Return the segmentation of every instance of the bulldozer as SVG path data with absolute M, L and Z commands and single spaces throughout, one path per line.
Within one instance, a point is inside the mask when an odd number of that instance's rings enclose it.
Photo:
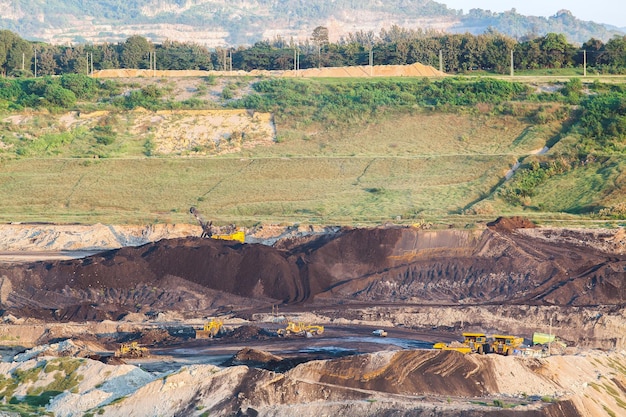
M 462 342 L 453 342 L 449 344 L 441 342 L 435 343 L 433 347 L 434 349 L 449 350 L 454 350 L 465 354 L 472 353 L 486 354 L 490 352 L 490 344 L 488 343 L 486 334 L 482 333 L 463 333 L 464 341 Z
M 495 353 L 506 356 L 513 354 L 514 350 L 520 347 L 523 342 L 523 338 L 510 335 L 493 335 L 493 341 L 491 345 L 492 351 Z
M 148 348 L 140 346 L 137 342 L 130 342 L 128 343 L 122 343 L 119 348 L 115 352 L 115 357 L 124 358 L 136 358 L 143 357 L 148 355 Z
M 194 216 L 200 225 L 202 229 L 201 238 L 210 238 L 224 240 L 228 240 L 237 241 L 241 243 L 245 243 L 245 232 L 237 229 L 235 225 L 229 225 L 225 233 L 215 233 L 215 231 L 211 221 L 207 222 L 203 218 L 199 212 L 195 207 L 190 207 L 190 214 Z
M 196 339 L 201 339 L 214 338 L 219 334 L 224 331 L 223 321 L 219 319 L 212 319 L 205 323 L 202 330 L 196 330 L 195 333 Z
M 309 335 L 321 335 L 324 331 L 324 327 L 320 325 L 314 325 L 306 324 L 302 322 L 294 322 L 290 321 L 285 329 L 278 329 L 277 333 L 279 337 L 283 337 L 293 335 L 304 336 L 309 337 Z

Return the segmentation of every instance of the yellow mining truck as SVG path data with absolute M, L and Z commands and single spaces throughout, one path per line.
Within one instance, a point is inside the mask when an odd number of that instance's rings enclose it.
M 495 353 L 506 356 L 513 354 L 514 350 L 520 347 L 523 342 L 523 338 L 510 335 L 493 335 L 493 341 L 491 345 L 492 351 Z
M 135 358 L 147 356 L 149 350 L 145 347 L 139 346 L 138 342 L 132 342 L 128 343 L 122 343 L 119 348 L 115 353 L 115 356 L 121 358 Z
M 475 353 L 484 354 L 490 352 L 490 346 L 484 333 L 463 333 L 464 341 L 462 342 L 453 342 L 449 344 L 441 342 L 435 343 L 433 347 L 434 349 L 449 350 L 454 350 L 465 354 L 470 353 Z
M 306 324 L 302 322 L 294 322 L 290 321 L 285 329 L 278 329 L 277 333 L 279 337 L 283 337 L 288 336 L 292 334 L 302 336 L 317 335 L 321 335 L 324 331 L 324 327 L 320 325 L 314 325 Z
M 223 325 L 223 321 L 219 319 L 212 319 L 205 323 L 203 329 L 195 331 L 196 339 L 203 339 L 216 337 L 220 333 L 224 330 Z

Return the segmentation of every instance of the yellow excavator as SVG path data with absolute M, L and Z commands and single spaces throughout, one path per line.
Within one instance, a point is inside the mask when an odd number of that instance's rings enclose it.
M 140 346 L 137 342 L 131 342 L 129 343 L 122 343 L 119 348 L 115 353 L 115 356 L 121 358 L 134 358 L 143 357 L 148 355 L 148 348 Z
M 190 212 L 196 219 L 200 225 L 202 229 L 201 238 L 210 238 L 224 240 L 228 240 L 237 241 L 241 243 L 245 243 L 245 232 L 241 230 L 237 230 L 236 226 L 232 225 L 228 226 L 225 233 L 215 233 L 212 221 L 206 222 L 195 207 L 191 207 Z
M 294 322 L 290 321 L 285 329 L 278 329 L 277 333 L 279 337 L 283 337 L 293 335 L 305 336 L 314 335 L 321 335 L 324 331 L 324 327 L 320 325 L 314 325 L 306 324 L 302 322 Z
M 223 325 L 223 321 L 219 319 L 212 319 L 205 323 L 203 329 L 195 331 L 196 339 L 201 339 L 214 338 L 219 334 L 224 331 Z

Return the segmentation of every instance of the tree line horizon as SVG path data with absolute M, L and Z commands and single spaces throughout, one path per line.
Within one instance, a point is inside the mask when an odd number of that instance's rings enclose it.
M 492 30 L 482 34 L 444 34 L 440 32 L 408 29 L 394 26 L 377 34 L 371 31 L 351 33 L 334 43 L 329 41 L 327 28 L 319 25 L 305 42 L 297 42 L 278 37 L 257 42 L 250 46 L 208 48 L 199 44 L 166 40 L 161 43 L 153 43 L 143 36 L 134 35 L 119 43 L 83 44 L 67 46 L 28 41 L 8 30 L 0 30 L 0 76 L 25 77 L 70 74 L 90 74 L 93 70 L 112 69 L 210 70 L 286 70 L 328 67 L 375 65 L 404 65 L 418 63 L 444 69 L 446 73 L 459 74 L 482 71 L 505 75 L 510 69 L 512 50 L 515 70 L 572 68 L 584 66 L 599 74 L 626 74 L 626 36 L 616 36 L 606 42 L 592 38 L 580 46 L 569 43 L 564 34 L 550 33 L 543 36 L 528 35 L 518 40 Z

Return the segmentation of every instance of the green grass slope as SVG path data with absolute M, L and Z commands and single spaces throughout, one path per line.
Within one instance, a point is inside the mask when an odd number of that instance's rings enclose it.
M 251 225 L 262 222 L 336 224 L 377 224 L 389 221 L 407 223 L 426 221 L 445 224 L 490 220 L 501 214 L 521 214 L 545 221 L 555 219 L 622 220 L 626 163 L 623 145 L 621 91 L 619 86 L 565 84 L 561 90 L 544 94 L 520 83 L 480 78 L 434 81 L 411 79 L 360 80 L 239 80 L 234 100 L 211 100 L 208 96 L 185 102 L 160 80 L 139 79 L 134 85 L 102 85 L 92 100 L 81 99 L 70 106 L 19 106 L 21 96 L 13 89 L 13 99 L 0 116 L 0 221 L 107 223 L 193 222 L 187 211 L 192 205 L 217 223 Z M 272 144 L 243 146 L 238 151 L 225 154 L 158 154 L 153 151 L 155 128 L 129 111 L 138 106 L 157 108 L 242 108 L 274 114 L 276 137 Z M 87 112 L 104 110 L 102 117 L 93 122 L 68 124 L 68 110 Z M 509 180 L 505 176 L 518 160 L 522 165 Z M 613 97 L 603 101 L 590 101 L 589 97 Z M 186 80 L 201 86 L 205 79 Z M 134 90 L 136 94 L 122 94 L 123 90 Z

